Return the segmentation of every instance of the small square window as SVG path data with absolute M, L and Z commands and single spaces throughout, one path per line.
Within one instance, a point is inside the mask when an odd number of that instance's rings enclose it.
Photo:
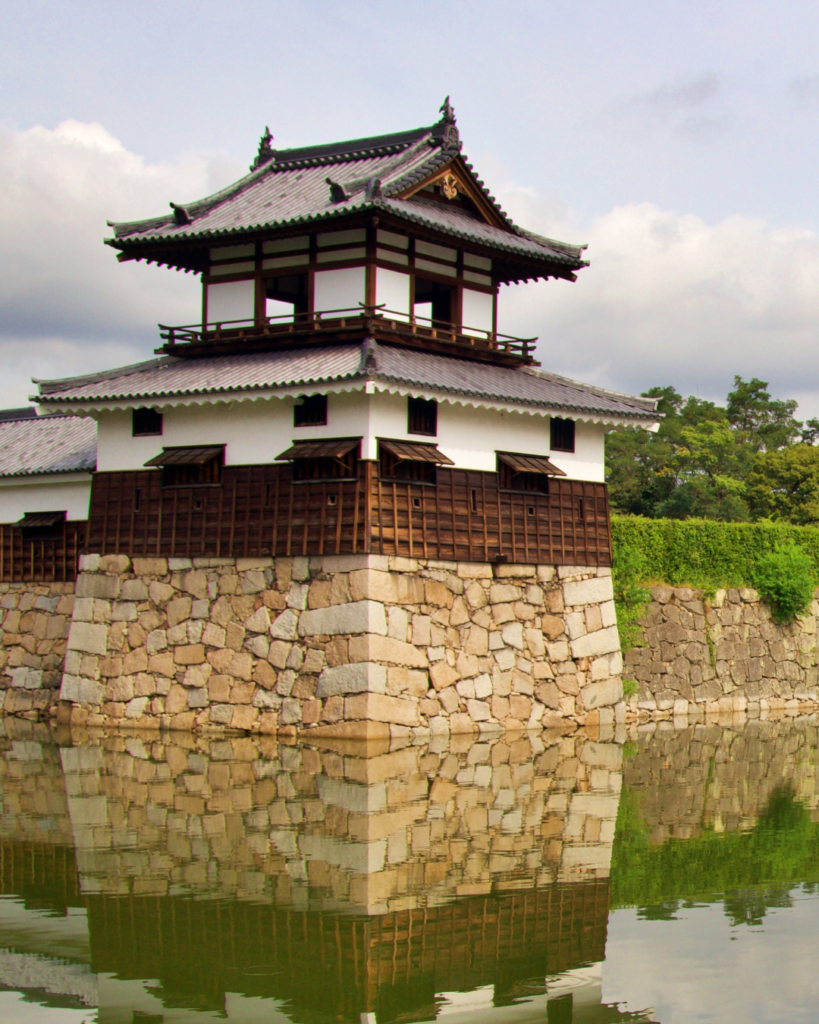
M 567 419 L 556 417 L 551 418 L 551 438 L 550 445 L 552 450 L 573 453 L 575 450 L 575 420 Z
M 162 414 L 154 409 L 142 407 L 133 409 L 132 414 L 132 436 L 161 436 L 163 432 L 163 418 Z
M 294 406 L 294 427 L 327 425 L 327 396 L 320 394 L 308 396 L 302 396 L 299 403 Z
M 437 436 L 437 401 L 408 397 L 408 433 L 429 436 Z

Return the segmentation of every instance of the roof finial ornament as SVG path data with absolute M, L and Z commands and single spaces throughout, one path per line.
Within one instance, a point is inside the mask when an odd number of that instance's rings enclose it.
M 338 203 L 346 201 L 349 197 L 343 185 L 337 182 L 328 176 L 325 180 L 330 187 L 330 200 L 334 203 Z
M 192 219 L 188 210 L 182 205 L 171 202 L 169 204 L 173 211 L 175 224 L 178 226 L 183 226 L 191 223 Z
M 442 115 L 441 119 L 433 130 L 433 137 L 440 141 L 444 149 L 460 149 L 461 145 L 454 110 L 451 104 L 449 94 L 439 109 Z
M 268 126 L 265 126 L 265 130 L 259 141 L 258 153 L 250 169 L 252 171 L 275 159 L 275 151 L 272 147 L 273 137 Z

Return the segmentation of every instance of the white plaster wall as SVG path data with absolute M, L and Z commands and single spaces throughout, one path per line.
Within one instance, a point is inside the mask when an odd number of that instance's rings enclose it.
M 357 267 L 323 271 L 317 271 L 314 276 L 314 311 L 346 309 L 357 309 L 360 303 L 364 303 L 365 293 L 365 267 Z
M 440 401 L 438 409 L 438 435 L 435 439 L 407 433 L 407 397 L 379 392 L 373 396 L 370 413 L 370 458 L 375 458 L 375 438 L 380 436 L 436 442 L 441 451 L 454 461 L 458 467 L 495 472 L 497 450 L 549 456 L 553 463 L 573 478 L 604 482 L 604 427 L 600 424 L 576 422 L 576 453 L 550 453 L 550 417 L 507 411 L 487 410 Z
M 376 271 L 376 305 L 384 305 L 388 311 L 409 315 L 410 309 L 410 278 L 409 274 L 378 267 Z
M 493 295 L 464 287 L 462 295 L 462 319 L 465 334 L 478 334 L 482 331 L 491 331 L 493 324 Z M 467 328 L 476 328 L 480 331 L 472 331 Z
M 407 434 L 407 397 L 379 391 L 368 395 L 360 392 L 329 393 L 327 426 L 293 428 L 294 397 L 199 406 L 173 407 L 163 410 L 164 432 L 162 437 L 131 437 L 131 411 L 104 412 L 99 415 L 97 464 L 99 471 L 136 470 L 165 447 L 187 445 L 226 444 L 226 465 L 272 463 L 294 440 L 346 436 L 362 436 L 362 458 L 377 458 L 377 437 L 434 441 L 459 467 L 495 472 L 497 450 L 547 455 L 572 478 L 604 481 L 603 447 L 604 431 L 603 425 L 577 422 L 575 454 L 550 453 L 549 416 L 486 410 L 444 402 L 439 403 L 437 439 Z
M 207 322 L 211 323 L 235 320 L 250 319 L 254 318 L 255 280 L 246 280 L 207 285 Z
M 0 480 L 0 523 L 12 523 L 18 521 L 26 512 L 66 511 L 68 521 L 84 520 L 88 519 L 91 481 L 91 474 L 57 474 L 49 477 L 4 479 Z

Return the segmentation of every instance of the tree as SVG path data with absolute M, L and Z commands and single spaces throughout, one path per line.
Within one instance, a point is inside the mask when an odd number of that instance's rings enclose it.
M 801 442 L 780 451 L 762 452 L 755 457 L 753 466 L 748 475 L 745 487 L 746 500 L 754 518 L 767 518 L 786 521 L 799 525 L 819 524 L 819 448 Z
M 755 451 L 770 451 L 780 449 L 792 444 L 799 435 L 802 424 L 793 417 L 798 404 L 796 400 L 772 400 L 768 391 L 768 383 L 754 377 L 746 383 L 741 376 L 734 375 L 734 390 L 728 393 L 726 411 L 730 424 L 742 437 L 743 441 Z

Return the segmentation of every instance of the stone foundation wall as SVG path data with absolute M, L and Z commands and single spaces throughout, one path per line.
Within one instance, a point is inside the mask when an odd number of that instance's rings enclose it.
M 74 583 L 0 583 L 0 687 L 3 713 L 22 715 L 35 718 L 50 708 L 56 700 L 62 676 L 64 657 L 74 601 Z
M 817 666 L 817 621 L 819 602 L 815 599 L 807 615 L 786 626 L 773 623 L 769 609 L 754 590 L 719 590 L 712 598 L 697 590 L 656 586 L 642 621 L 641 645 L 626 652 L 624 677 L 638 682 L 639 692 L 628 697 L 631 714 L 655 717 L 680 715 L 789 710 L 794 713 L 819 707 L 819 670 Z
M 620 675 L 621 665 L 609 569 L 446 562 L 365 555 L 282 559 L 144 559 L 95 555 L 82 557 L 61 690 L 61 716 L 79 724 L 194 730 L 313 731 L 317 735 L 404 736 L 614 723 L 625 718 Z

